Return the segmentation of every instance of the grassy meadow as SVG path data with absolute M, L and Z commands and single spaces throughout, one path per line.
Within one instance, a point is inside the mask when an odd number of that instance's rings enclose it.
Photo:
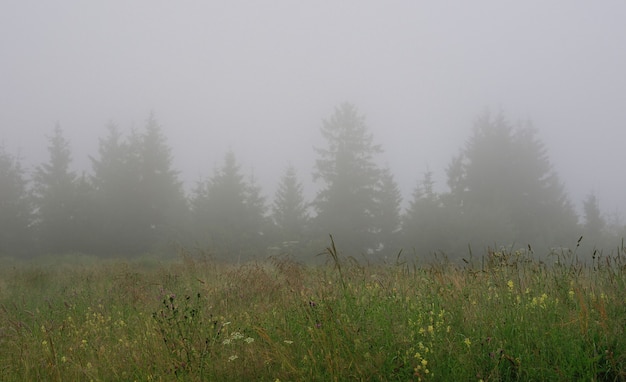
M 176 261 L 156 263 L 121 261 L 62 261 L 21 264 L 10 263 L 0 269 L 0 381 L 251 381 L 472 381 L 553 380 L 626 381 L 626 256 L 621 248 L 615 254 L 598 256 L 585 266 L 566 252 L 542 263 L 526 252 L 510 251 L 491 252 L 458 265 L 441 259 L 425 263 L 399 257 L 394 264 L 370 265 L 341 255 L 331 246 L 327 252 L 327 266 L 303 266 L 283 256 L 239 265 L 223 264 L 201 254 L 182 253 Z

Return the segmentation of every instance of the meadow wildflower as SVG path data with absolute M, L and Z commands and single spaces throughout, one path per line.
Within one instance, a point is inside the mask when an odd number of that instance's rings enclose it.
M 418 380 L 421 380 L 421 376 L 424 374 L 429 374 L 430 370 L 427 368 L 428 362 L 425 358 L 423 358 L 422 354 L 418 352 L 417 351 L 413 357 L 417 359 L 418 363 L 414 368 L 414 375 L 418 377 Z
M 417 269 L 407 278 L 394 271 L 377 276 L 381 281 L 360 282 L 363 272 L 354 273 L 360 278 L 345 290 L 334 280 L 337 289 L 325 288 L 326 280 L 322 277 L 306 280 L 313 287 L 322 289 L 323 297 L 313 298 L 309 289 L 299 285 L 281 301 L 260 294 L 238 306 L 219 303 L 222 295 L 232 292 L 217 290 L 215 305 L 192 304 L 176 296 L 176 312 L 161 304 L 154 314 L 152 283 L 145 282 L 146 296 L 138 307 L 122 305 L 119 299 L 93 298 L 78 301 L 76 310 L 64 307 L 62 303 L 52 301 L 53 316 L 34 315 L 31 321 L 40 317 L 47 321 L 33 324 L 34 331 L 15 333 L 0 324 L 0 348 L 15 361 L 7 364 L 6 380 L 25 380 L 21 367 L 27 364 L 18 362 L 20 333 L 32 349 L 24 353 L 39 357 L 28 362 L 34 368 L 47 365 L 45 369 L 28 371 L 29 376 L 40 374 L 44 380 L 112 380 L 147 380 L 170 379 L 211 380 L 308 380 L 312 374 L 326 380 L 364 379 L 379 372 L 380 379 L 417 380 L 578 379 L 617 379 L 622 371 L 620 354 L 624 354 L 622 343 L 606 334 L 620 333 L 621 313 L 618 302 L 626 300 L 615 279 L 603 280 L 600 273 L 587 281 L 581 276 L 568 283 L 561 277 L 540 278 L 531 272 L 511 275 L 505 267 L 505 272 L 492 275 L 477 273 L 442 275 Z M 20 307 L 0 303 L 0 315 L 16 312 L 16 332 L 24 315 Z M 595 342 L 599 361 L 588 361 L 587 344 Z M 401 298 L 396 301 L 384 297 L 394 289 Z M 246 314 L 251 305 L 264 307 L 259 312 Z M 533 359 L 531 367 L 523 368 L 520 359 Z M 541 339 L 541 351 L 537 351 L 537 335 L 552 334 Z M 128 363 L 129 358 L 146 367 L 142 370 Z M 492 309 L 503 301 L 509 304 L 502 309 Z M 299 309 L 289 309 L 294 303 L 294 295 Z M 563 350 L 564 341 L 573 345 Z M 173 287 L 187 289 L 186 283 Z M 239 318 L 231 323 L 226 317 Z M 489 295 L 494 303 L 485 300 Z

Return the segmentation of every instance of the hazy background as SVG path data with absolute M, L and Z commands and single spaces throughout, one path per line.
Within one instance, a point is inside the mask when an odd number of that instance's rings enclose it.
M 384 145 L 382 161 L 391 167 L 406 199 L 427 168 L 433 170 L 440 189 L 445 189 L 445 168 L 468 137 L 474 118 L 484 110 L 502 111 L 512 120 L 531 119 L 548 149 L 550 157 L 578 208 L 587 192 L 595 191 L 606 214 L 626 212 L 624 167 L 626 156 L 626 1 L 429 2 L 335 1 L 298 2 L 294 1 L 56 1 L 52 2 L 3 0 L 0 4 L 0 141 L 10 153 L 19 154 L 29 168 L 47 160 L 46 137 L 58 121 L 72 144 L 75 168 L 89 170 L 87 154 L 96 154 L 98 138 L 106 136 L 105 124 L 114 120 L 122 130 L 141 128 L 152 110 L 172 145 L 176 167 L 189 187 L 201 177 L 209 177 L 228 149 L 233 148 L 246 174 L 253 171 L 270 200 L 287 163 L 296 165 L 309 195 L 316 190 L 310 175 L 315 156 L 312 146 L 321 144 L 319 127 L 341 101 L 353 102 L 365 116 L 376 141 Z

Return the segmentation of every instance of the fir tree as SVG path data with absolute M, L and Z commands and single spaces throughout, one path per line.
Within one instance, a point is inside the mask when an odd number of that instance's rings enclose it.
M 382 151 L 381 147 L 373 143 L 373 137 L 366 127 L 364 117 L 359 115 L 355 106 L 345 103 L 337 108 L 329 120 L 325 120 L 321 129 L 322 135 L 326 142 L 326 147 L 316 149 L 319 156 L 315 164 L 314 179 L 322 181 L 323 187 L 318 193 L 313 203 L 317 213 L 314 222 L 319 235 L 333 235 L 340 248 L 353 252 L 375 250 L 378 245 L 375 233 L 378 229 L 376 220 L 377 204 L 377 189 L 380 178 L 380 171 L 374 161 L 374 157 Z
M 300 241 L 307 227 L 309 217 L 307 211 L 307 206 L 303 194 L 303 189 L 302 185 L 298 180 L 296 171 L 294 167 L 290 165 L 286 169 L 281 179 L 275 194 L 272 217 L 275 224 L 280 232 L 280 236 L 283 241 Z
M 383 250 L 388 254 L 392 251 L 398 251 L 401 247 L 399 242 L 401 225 L 400 208 L 402 197 L 397 184 L 391 171 L 388 167 L 382 169 L 377 189 L 376 203 L 377 209 L 375 216 L 378 229 L 377 233 L 379 244 L 379 249 Z
M 50 158 L 48 163 L 44 163 L 37 167 L 34 176 L 34 191 L 36 207 L 36 215 L 35 226 L 41 252 L 56 254 L 79 250 L 77 242 L 78 230 L 76 202 L 77 190 L 75 182 L 76 176 L 74 172 L 70 170 L 71 156 L 69 141 L 65 139 L 61 128 L 58 123 L 54 128 L 53 135 L 48 138 L 49 142 L 48 150 Z
M 567 244 L 576 233 L 577 218 L 557 174 L 552 168 L 544 145 L 536 138 L 536 131 L 528 122 L 515 128 L 501 114 L 494 117 L 486 112 L 476 120 L 472 136 L 459 156 L 454 159 L 448 169 L 448 182 L 451 194 L 445 198 L 448 206 L 456 209 L 456 217 L 462 228 L 458 234 L 462 240 L 484 246 L 499 240 L 501 245 L 516 244 L 523 246 L 532 243 L 535 247 L 561 246 Z
M 411 249 L 421 256 L 442 252 L 446 253 L 450 250 L 449 243 L 452 238 L 450 232 L 455 232 L 455 221 L 449 218 L 448 210 L 444 203 L 445 197 L 435 192 L 434 187 L 435 183 L 433 177 L 433 172 L 429 170 L 424 173 L 423 178 L 414 189 L 409 205 L 402 218 L 402 242 L 406 250 Z
M 91 181 L 95 188 L 96 202 L 99 218 L 98 252 L 105 255 L 136 255 L 163 248 L 181 237 L 187 212 L 186 203 L 177 171 L 173 169 L 171 150 L 155 117 L 152 113 L 147 120 L 144 130 L 140 132 L 134 131 L 125 140 L 115 125 L 109 125 L 107 138 L 100 140 L 98 158 L 91 158 L 93 171 Z
M 31 230 L 32 216 L 32 204 L 27 187 L 28 183 L 25 177 L 25 172 L 21 165 L 19 158 L 13 156 L 6 152 L 4 147 L 0 145 L 0 255 L 7 256 L 14 256 L 23 257 L 30 253 L 32 246 L 32 234 Z
M 258 253 L 258 249 L 262 246 L 260 238 L 264 234 L 265 208 L 264 199 L 260 193 L 260 189 L 253 180 L 249 183 L 245 181 L 233 151 L 229 149 L 224 158 L 223 165 L 215 171 L 213 177 L 207 182 L 201 182 L 197 185 L 191 202 L 194 225 L 196 229 L 196 240 L 201 245 L 210 247 L 220 256 L 239 259 L 243 256 L 247 256 L 254 252 Z
M 602 215 L 597 196 L 593 193 L 588 194 L 583 203 L 584 221 L 584 233 L 585 241 L 596 246 L 603 244 L 603 236 L 606 225 L 606 221 Z

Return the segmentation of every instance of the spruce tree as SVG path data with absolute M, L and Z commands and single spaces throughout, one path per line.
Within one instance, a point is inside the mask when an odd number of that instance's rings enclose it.
M 278 230 L 281 241 L 301 241 L 307 227 L 309 217 L 307 211 L 307 205 L 304 198 L 302 184 L 298 181 L 296 169 L 291 165 L 286 168 L 276 191 L 272 211 L 273 211 L 272 218 Z
M 50 157 L 49 162 L 42 164 L 36 168 L 33 178 L 36 213 L 35 227 L 40 251 L 44 253 L 58 254 L 80 250 L 78 243 L 78 234 L 80 225 L 77 218 L 79 212 L 76 205 L 77 197 L 76 176 L 74 172 L 70 170 L 71 156 L 69 141 L 65 139 L 61 127 L 57 123 L 52 134 L 48 139 L 49 143 L 48 150 Z
M 114 124 L 107 126 L 108 136 L 100 140 L 98 158 L 92 158 L 93 175 L 91 181 L 95 188 L 96 204 L 99 214 L 100 232 L 97 249 L 100 254 L 109 256 L 142 254 L 161 249 L 180 239 L 185 222 L 187 207 L 178 173 L 173 167 L 171 152 L 161 128 L 153 114 L 146 121 L 145 127 L 141 132 L 133 131 L 125 139 Z
M 459 238 L 478 244 L 479 248 L 495 243 L 504 245 L 513 244 L 525 247 L 530 244 L 536 247 L 563 246 L 570 242 L 576 234 L 577 218 L 558 175 L 551 166 L 545 146 L 536 136 L 536 130 L 528 123 L 519 125 L 515 128 L 500 114 L 495 117 L 486 112 L 476 120 L 472 135 L 460 155 L 453 160 L 448 170 L 448 182 L 451 188 L 450 193 L 445 199 L 457 212 L 457 220 L 463 228 L 459 231 Z
M 399 189 L 392 172 L 388 167 L 384 167 L 380 173 L 380 178 L 378 183 L 375 204 L 377 208 L 375 215 L 376 223 L 377 227 L 378 249 L 383 251 L 389 256 L 392 251 L 396 252 L 401 249 L 400 238 L 401 221 L 400 212 L 400 205 L 402 202 L 402 197 Z
M 585 244 L 591 245 L 599 247 L 606 243 L 604 243 L 604 232 L 606 225 L 606 221 L 602 215 L 599 204 L 599 201 L 595 193 L 589 193 L 583 202 L 584 222 L 583 231 L 583 235 L 585 239 Z
M 193 218 L 196 234 L 196 240 L 199 245 L 206 246 L 216 252 L 218 256 L 233 260 L 258 253 L 265 243 L 262 238 L 265 233 L 265 208 L 264 199 L 261 195 L 260 189 L 254 180 L 250 182 L 245 181 L 233 151 L 229 150 L 225 155 L 222 166 L 214 171 L 213 177 L 208 182 L 200 182 L 196 188 L 191 202 Z
M 442 252 L 446 253 L 450 250 L 449 243 L 452 238 L 450 232 L 455 232 L 455 222 L 448 217 L 448 211 L 444 204 L 442 196 L 434 191 L 434 185 L 433 172 L 428 170 L 413 191 L 409 205 L 402 218 L 402 242 L 405 250 L 412 250 L 419 255 L 423 256 Z
M 138 229 L 138 235 L 144 235 L 146 247 L 163 248 L 181 239 L 181 227 L 186 218 L 187 208 L 178 171 L 173 168 L 173 159 L 170 148 L 160 126 L 152 112 L 146 123 L 137 151 L 140 159 L 139 172 L 139 190 L 138 195 L 142 197 L 138 201 L 142 209 Z
M 32 248 L 32 234 L 31 230 L 32 216 L 32 204 L 27 187 L 28 184 L 25 172 L 21 165 L 20 159 L 7 153 L 4 147 L 0 145 L 0 255 L 7 256 L 23 257 L 28 255 Z
M 325 147 L 315 148 L 319 156 L 315 163 L 314 179 L 323 182 L 322 189 L 318 192 L 313 204 L 317 213 L 314 222 L 318 236 L 333 235 L 339 248 L 349 253 L 373 251 L 378 248 L 376 233 L 378 229 L 376 220 L 378 188 L 380 177 L 380 171 L 374 161 L 375 156 L 382 151 L 381 147 L 373 142 L 373 137 L 366 126 L 364 117 L 359 115 L 355 105 L 344 103 L 335 109 L 334 113 L 328 120 L 324 120 L 321 133 L 326 142 Z
M 268 236 L 270 232 L 270 220 L 267 215 L 266 197 L 262 194 L 262 189 L 252 173 L 246 183 L 244 197 L 246 212 L 243 224 L 244 239 L 248 244 L 251 249 L 261 250 L 267 247 L 270 239 Z
M 95 189 L 95 208 L 98 212 L 98 227 L 99 234 L 94 243 L 94 250 L 100 255 L 109 256 L 135 254 L 146 250 L 137 246 L 136 235 L 135 237 L 138 216 L 141 212 L 137 204 L 140 198 L 139 191 L 139 161 L 138 152 L 131 152 L 131 145 L 122 135 L 117 126 L 111 123 L 107 126 L 108 136 L 99 139 L 98 158 L 91 157 L 93 173 L 91 178 L 91 182 Z

